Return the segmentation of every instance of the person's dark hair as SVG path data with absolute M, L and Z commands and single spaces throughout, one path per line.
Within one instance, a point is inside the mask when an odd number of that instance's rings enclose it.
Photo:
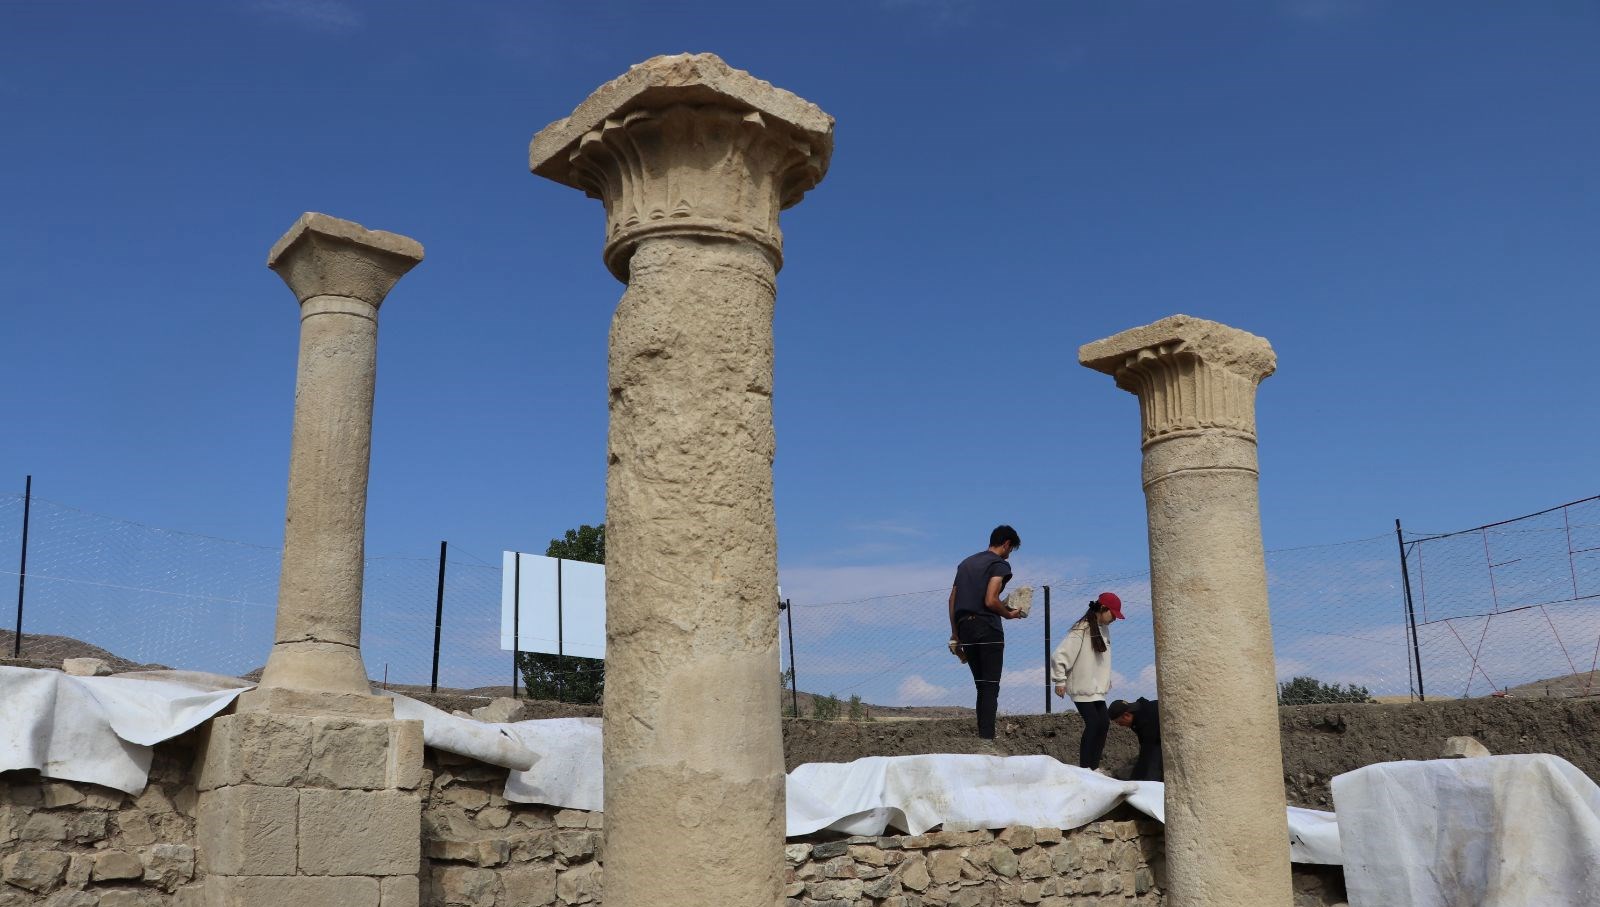
M 1090 601 L 1088 609 L 1081 620 L 1087 623 L 1094 651 L 1098 653 L 1104 653 L 1108 648 L 1103 636 L 1101 624 L 1097 616 L 1098 612 L 1105 610 L 1097 601 Z
M 989 547 L 995 547 L 1006 542 L 1010 542 L 1013 549 L 1020 548 L 1021 543 L 1019 535 L 1011 526 L 1002 524 L 994 529 L 991 533 Z
M 1107 714 L 1110 721 L 1115 721 L 1125 714 L 1132 710 L 1131 704 L 1124 700 L 1114 700 L 1109 706 Z

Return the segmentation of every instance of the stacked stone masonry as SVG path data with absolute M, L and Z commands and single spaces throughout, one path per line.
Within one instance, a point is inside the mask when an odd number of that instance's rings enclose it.
M 786 907 L 1010 907 L 1140 907 L 1165 904 L 1161 829 L 1157 823 L 1122 812 L 1074 831 L 1016 827 L 1000 831 L 935 832 L 921 836 L 815 837 L 788 843 Z M 28 771 L 0 775 L 0 907 L 187 907 L 204 888 L 205 869 L 228 842 L 198 835 L 195 752 L 187 742 L 176 741 L 157 748 L 149 787 L 137 797 L 93 785 L 45 780 Z M 602 814 L 507 802 L 501 795 L 505 770 L 431 750 L 417 786 L 421 796 L 421 904 L 438 907 L 600 907 L 603 902 Z M 1341 904 L 1342 889 L 1337 868 L 1296 867 L 1295 907 Z M 306 778 L 316 776 L 309 747 L 303 769 L 298 754 L 250 766 L 252 776 L 282 769 Z M 370 816 L 342 816 L 351 837 L 382 838 Z M 284 899 L 292 907 L 352 903 L 330 889 L 327 900 Z M 268 841 L 253 848 L 270 854 Z M 313 885 L 338 885 L 332 878 Z
M 1126 810 L 1071 831 L 1017 827 L 994 832 L 982 830 L 865 837 L 816 836 L 787 844 L 785 907 L 1142 907 L 1165 904 L 1162 826 Z M 424 781 L 424 906 L 433 907 L 599 907 L 603 899 L 602 814 L 509 803 L 501 796 L 502 770 L 430 750 Z M 1296 867 L 1294 907 L 1332 907 L 1343 903 L 1342 879 L 1336 867 Z
M 183 907 L 230 907 L 259 904 L 336 903 L 344 907 L 418 907 L 421 864 L 421 795 L 423 744 L 421 722 L 285 715 L 262 711 L 225 715 L 214 719 L 202 734 L 197 763 L 199 865 L 208 878 L 183 892 Z
M 192 750 L 172 743 L 156 749 L 148 786 L 138 797 L 95 785 L 45 780 L 33 772 L 0 773 L 0 907 L 164 907 L 175 903 L 174 893 L 200 876 L 195 843 L 196 790 L 192 778 Z

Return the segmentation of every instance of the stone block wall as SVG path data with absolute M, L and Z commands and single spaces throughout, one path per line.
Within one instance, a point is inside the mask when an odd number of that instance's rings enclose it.
M 787 907 L 1158 907 L 1166 902 L 1162 826 L 1124 807 L 1097 822 L 1069 831 L 1015 827 L 996 832 L 982 830 L 862 837 L 822 835 L 791 841 L 786 848 L 788 867 Z M 599 907 L 603 899 L 602 814 L 509 803 L 502 796 L 504 770 L 430 750 L 423 782 L 423 907 Z M 1337 867 L 1295 867 L 1295 907 L 1332 907 L 1343 903 L 1342 877 Z
M 1076 830 L 1017 828 L 866 837 L 815 836 L 788 843 L 788 907 L 1141 907 L 1164 904 L 1161 825 L 1124 810 Z M 186 907 L 203 874 L 200 851 L 213 842 L 196 840 L 196 772 L 193 746 L 182 739 L 157 747 L 148 788 L 136 797 L 93 785 L 44 780 L 31 771 L 0 774 L 0 907 Z M 602 814 L 507 802 L 501 795 L 505 770 L 430 749 L 419 789 L 422 800 L 421 904 L 436 907 L 600 907 L 603 900 Z M 1343 888 L 1338 868 L 1296 867 L 1296 907 L 1328 907 L 1342 902 Z M 363 824 L 363 817 L 352 817 L 352 829 Z
M 987 907 L 1009 905 L 1146 907 L 1163 903 L 1164 862 L 1159 824 L 1147 820 L 1107 818 L 1070 831 L 1019 826 L 1002 830 L 940 831 L 927 834 L 863 837 L 791 843 L 786 849 L 791 871 L 788 907 L 828 907 L 871 904 L 875 907 Z
M 421 787 L 423 852 L 422 903 L 431 907 L 535 907 L 558 903 L 566 905 L 598 905 L 601 900 L 601 814 L 506 802 L 502 794 L 507 770 L 429 749 Z
M 173 893 L 196 877 L 195 818 L 196 792 L 193 780 L 193 751 L 187 743 L 175 742 L 156 748 L 148 787 L 137 797 L 95 785 L 43 780 L 34 772 L 0 773 L 0 907 L 166 907 L 175 903 Z

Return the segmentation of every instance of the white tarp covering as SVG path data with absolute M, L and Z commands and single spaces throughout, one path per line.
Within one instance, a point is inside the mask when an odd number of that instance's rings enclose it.
M 228 707 L 249 686 L 225 688 L 228 679 L 177 672 L 155 672 L 108 677 L 80 677 L 47 670 L 0 666 L 0 771 L 33 769 L 50 778 L 92 783 L 135 794 L 145 788 L 154 745 L 187 732 Z M 532 768 L 537 756 L 501 726 L 456 717 L 405 696 L 394 696 L 397 718 L 422 720 L 426 745 L 516 770 Z
M 1332 779 L 1338 829 L 1344 846 L 1346 884 L 1351 907 L 1571 907 L 1600 904 L 1600 787 L 1567 761 L 1552 755 L 1516 755 L 1370 765 Z
M 787 835 L 798 836 L 824 830 L 867 835 L 880 834 L 890 828 L 916 834 L 941 824 L 950 829 L 993 828 L 1015 825 L 1072 829 L 1096 820 L 1124 802 L 1157 820 L 1163 820 L 1164 786 L 1158 782 L 1122 782 L 1064 763 L 1049 756 L 924 755 L 893 757 L 870 757 L 843 764 L 805 764 L 789 774 Z M 1299 863 L 1340 863 L 1338 831 L 1332 813 L 1291 808 L 1288 817 L 1292 859 Z
M 562 719 L 531 720 L 498 726 L 529 750 L 538 754 L 537 761 L 527 770 L 514 770 L 508 775 L 503 794 L 510 802 L 537 803 L 597 812 L 603 808 L 603 768 L 601 748 L 601 718 L 569 718 Z
M 890 827 L 918 834 L 938 824 L 953 828 L 995 828 L 1017 824 L 1068 829 L 1094 821 L 1125 801 L 1154 818 L 1162 818 L 1163 785 L 1153 782 L 1120 782 L 1041 756 L 928 755 L 866 758 L 847 764 L 809 764 L 798 767 L 788 778 L 788 835 L 797 836 L 828 829 L 854 834 L 877 834 Z M 93 783 L 136 794 L 145 788 L 153 745 L 194 728 L 227 707 L 243 688 L 225 688 L 227 679 L 199 684 L 189 677 L 78 677 L 36 669 L 0 667 L 0 770 L 35 769 L 47 777 Z M 602 808 L 601 726 L 599 719 L 555 719 L 493 724 L 457 717 L 407 697 L 394 695 L 396 718 L 422 721 L 426 745 L 511 769 L 504 791 L 508 800 L 587 810 Z M 1293 858 L 1300 862 L 1338 863 L 1338 839 L 1331 814 L 1291 809 L 1289 819 Z
M 34 769 L 51 778 L 91 783 L 138 795 L 146 787 L 154 744 L 187 732 L 226 708 L 242 690 L 211 691 L 169 681 L 126 677 L 80 677 L 47 670 L 0 666 L 0 770 Z
M 425 746 L 465 756 L 490 764 L 520 770 L 531 768 L 540 757 L 520 743 L 518 739 L 505 730 L 514 726 L 483 722 L 450 714 L 432 706 L 399 694 L 387 693 L 395 702 L 395 718 L 403 720 L 418 720 L 422 722 Z

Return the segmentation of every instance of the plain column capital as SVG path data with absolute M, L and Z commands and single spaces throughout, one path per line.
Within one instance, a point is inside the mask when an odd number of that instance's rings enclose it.
M 368 229 L 358 223 L 308 211 L 276 242 L 269 253 L 267 265 L 281 277 L 302 304 L 317 296 L 334 296 L 360 300 L 377 309 L 399 279 L 423 260 L 423 246 L 414 239 L 390 232 Z

